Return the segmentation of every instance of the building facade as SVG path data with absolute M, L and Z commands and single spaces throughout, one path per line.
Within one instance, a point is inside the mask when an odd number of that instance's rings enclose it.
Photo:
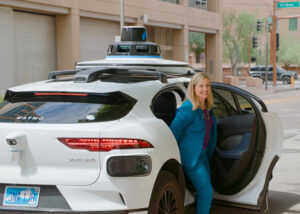
M 100 59 L 105 57 L 108 44 L 113 43 L 116 36 L 120 34 L 120 0 L 0 0 L 0 88 L 2 92 L 9 87 L 20 84 L 45 79 L 50 71 L 65 69 L 73 69 L 76 61 Z M 124 17 L 125 25 L 145 25 L 148 32 L 148 40 L 161 45 L 164 58 L 184 61 L 188 61 L 188 35 L 189 31 L 201 32 L 206 34 L 206 60 L 207 70 L 214 81 L 221 81 L 221 0 L 124 0 Z

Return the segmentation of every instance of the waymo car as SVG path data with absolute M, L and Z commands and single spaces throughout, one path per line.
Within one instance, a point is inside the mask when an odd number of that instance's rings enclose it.
M 14 211 L 41 212 L 79 212 L 86 213 L 96 211 L 100 213 L 149 213 L 153 214 L 166 213 L 183 213 L 183 207 L 195 201 L 195 190 L 183 172 L 178 145 L 169 127 L 176 113 L 176 109 L 186 100 L 187 86 L 194 71 L 188 64 L 166 60 L 156 57 L 125 54 L 122 48 L 123 54 L 108 60 L 78 63 L 76 69 L 71 71 L 59 71 L 50 73 L 48 80 L 22 85 L 8 89 L 0 106 L 0 193 L 0 212 Z M 211 160 L 212 182 L 214 189 L 214 202 L 258 210 L 265 210 L 267 206 L 268 185 L 271 178 L 273 169 L 280 156 L 283 138 L 281 123 L 277 115 L 269 112 L 266 106 L 261 99 L 239 88 L 221 83 L 211 83 L 214 100 L 213 110 L 218 122 L 218 137 L 216 150 Z M 133 43 L 128 49 L 146 45 L 150 51 L 152 43 Z

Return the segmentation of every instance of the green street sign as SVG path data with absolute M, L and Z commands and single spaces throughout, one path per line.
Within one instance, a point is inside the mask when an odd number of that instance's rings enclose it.
M 278 9 L 287 8 L 293 8 L 300 7 L 300 1 L 297 1 L 293 2 L 277 2 L 277 7 Z

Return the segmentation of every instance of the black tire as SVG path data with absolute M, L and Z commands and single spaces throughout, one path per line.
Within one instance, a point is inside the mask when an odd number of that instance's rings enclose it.
M 164 213 L 173 214 L 182 214 L 183 212 L 183 199 L 181 194 L 180 191 L 179 185 L 174 175 L 167 171 L 162 170 L 159 174 L 153 189 L 150 201 L 148 214 L 166 214 Z
M 282 83 L 285 84 L 290 84 L 291 82 L 291 78 L 287 76 L 284 76 L 282 79 Z

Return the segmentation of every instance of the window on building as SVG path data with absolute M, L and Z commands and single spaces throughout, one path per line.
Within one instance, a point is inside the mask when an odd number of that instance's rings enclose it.
M 297 31 L 297 18 L 290 18 L 289 21 L 289 31 Z
M 162 1 L 176 4 L 180 4 L 180 0 L 160 0 Z
M 202 9 L 207 10 L 207 0 L 189 0 L 189 7 L 192 7 Z

